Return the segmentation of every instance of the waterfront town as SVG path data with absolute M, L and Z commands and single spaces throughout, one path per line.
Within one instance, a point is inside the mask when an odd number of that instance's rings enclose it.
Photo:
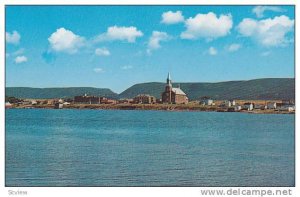
M 132 98 L 113 99 L 95 95 L 91 95 L 85 94 L 76 96 L 73 98 L 64 99 L 60 98 L 48 99 L 24 99 L 11 97 L 7 99 L 5 105 L 6 109 L 13 108 L 45 108 L 64 109 L 62 108 L 71 109 L 112 109 L 135 110 L 157 110 L 180 111 L 206 111 L 229 112 L 265 113 L 284 113 L 288 114 L 295 113 L 295 104 L 294 100 L 239 100 L 235 99 L 227 100 L 214 100 L 207 96 L 201 97 L 197 100 L 189 101 L 188 97 L 180 87 L 173 87 L 170 72 L 167 77 L 165 88 L 161 94 L 161 98 L 155 98 L 154 96 L 147 94 L 139 94 Z

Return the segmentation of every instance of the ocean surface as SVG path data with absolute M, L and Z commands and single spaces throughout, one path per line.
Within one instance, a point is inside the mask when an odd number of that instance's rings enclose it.
M 6 186 L 291 186 L 295 185 L 294 131 L 295 115 L 203 112 L 190 112 L 103 110 L 74 110 L 66 109 L 62 110 L 46 109 L 8 109 L 6 113 L 6 150 L 5 159 L 6 163 L 5 178 Z

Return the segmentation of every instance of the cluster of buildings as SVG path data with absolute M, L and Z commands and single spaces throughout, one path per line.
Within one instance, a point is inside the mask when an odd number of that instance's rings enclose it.
M 65 100 L 61 99 L 35 100 L 33 99 L 17 100 L 17 105 L 24 105 L 22 106 L 30 105 L 32 106 L 41 104 L 44 105 L 50 105 L 56 108 L 60 109 L 72 103 L 77 104 L 153 104 L 157 103 L 166 104 L 185 104 L 189 103 L 189 99 L 185 93 L 180 87 L 173 87 L 171 77 L 169 72 L 168 74 L 164 90 L 161 94 L 161 98 L 158 99 L 151 95 L 147 94 L 139 94 L 133 98 L 127 99 L 118 99 L 120 100 L 111 99 L 101 96 L 94 96 L 85 94 L 80 96 L 75 96 L 74 99 L 69 99 Z M 256 110 L 267 110 L 288 111 L 290 112 L 295 111 L 295 106 L 294 102 L 289 101 L 273 102 L 269 101 L 264 103 L 256 101 L 246 102 L 248 101 L 235 100 L 215 101 L 208 97 L 201 97 L 199 103 L 200 105 L 205 106 L 213 106 L 220 110 L 229 111 L 240 111 L 245 110 L 249 111 Z M 11 108 L 12 104 L 6 101 L 5 106 L 7 108 Z
M 94 96 L 90 96 L 86 94 L 82 96 L 75 96 L 74 99 L 74 103 L 85 104 L 113 104 L 122 103 L 143 104 L 151 104 L 158 103 L 179 104 L 187 104 L 189 100 L 187 96 L 180 87 L 173 87 L 172 84 L 170 73 L 168 73 L 168 77 L 167 77 L 165 89 L 162 93 L 161 99 L 158 99 L 151 95 L 147 94 L 140 94 L 131 99 L 126 99 L 116 100 L 110 99 L 103 97 Z
M 15 101 L 8 101 L 5 103 L 5 107 L 6 109 L 20 106 L 24 108 L 34 108 L 35 106 L 44 105 L 44 106 L 46 105 L 50 107 L 54 105 L 55 108 L 63 108 L 63 106 L 70 105 L 72 101 L 71 99 L 65 99 L 67 100 L 59 99 L 18 99 L 16 100 L 15 98 Z
M 155 97 L 148 94 L 141 94 L 137 95 L 137 96 L 133 98 L 133 102 L 131 103 L 142 104 L 152 104 L 156 103 L 156 99 Z
M 284 111 L 288 111 L 290 112 L 295 111 L 295 103 L 289 100 L 284 100 L 280 102 L 277 102 L 271 101 L 263 103 L 259 102 L 244 102 L 233 100 L 227 100 L 219 102 L 219 104 L 216 104 L 213 99 L 205 98 L 200 101 L 200 105 L 207 106 L 216 106 L 222 109 L 227 109 L 227 111 L 239 111 L 244 110 L 248 111 L 257 110 L 267 110 Z
M 82 95 L 84 96 L 75 96 L 74 99 L 74 103 L 87 104 L 115 104 L 118 102 L 115 100 L 106 98 L 106 97 L 90 96 L 86 94 Z

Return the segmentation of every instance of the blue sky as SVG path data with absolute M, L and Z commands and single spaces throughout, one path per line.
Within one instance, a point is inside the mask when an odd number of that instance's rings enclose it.
M 244 80 L 260 78 L 294 77 L 294 6 L 289 6 L 6 6 L 6 87 L 92 87 L 109 88 L 116 92 L 121 92 L 132 85 L 144 82 L 164 82 L 169 70 L 174 82 L 213 82 L 235 80 Z

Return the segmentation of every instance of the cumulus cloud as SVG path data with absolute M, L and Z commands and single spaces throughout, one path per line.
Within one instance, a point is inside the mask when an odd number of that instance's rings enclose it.
M 121 69 L 126 70 L 132 69 L 134 67 L 130 65 L 124 65 L 126 66 L 122 66 Z
M 213 48 L 215 47 L 210 47 L 208 51 L 208 54 L 214 56 L 215 54 L 216 56 L 218 52 L 217 49 Z
M 150 51 L 157 49 L 161 47 L 160 42 L 169 40 L 170 38 L 170 36 L 165 32 L 153 31 L 148 43 L 148 48 L 147 52 L 150 53 L 152 52 Z
M 50 48 L 54 51 L 59 52 L 65 52 L 71 54 L 78 52 L 79 48 L 80 48 L 85 45 L 84 44 L 85 40 L 84 37 L 82 37 L 73 33 L 73 32 L 64 28 L 60 28 L 55 31 L 57 32 L 52 33 L 48 40 L 50 44 Z
M 21 38 L 20 34 L 16 31 L 11 32 L 13 33 L 6 32 L 6 43 L 12 44 L 16 45 L 19 44 Z
M 280 7 L 276 6 L 257 6 L 253 8 L 252 11 L 258 18 L 260 18 L 264 17 L 264 12 L 267 11 L 280 12 L 284 12 L 285 10 Z
M 104 48 L 99 48 L 95 49 L 95 54 L 98 56 L 109 56 L 110 54 L 110 52 L 107 48 L 103 47 Z
M 261 44 L 268 47 L 275 46 L 284 46 L 292 41 L 289 39 L 287 35 L 288 33 L 293 31 L 294 25 L 294 20 L 293 20 L 288 17 L 284 15 L 281 16 L 262 20 L 258 20 L 247 18 L 243 19 L 237 27 L 238 30 L 241 35 L 246 37 L 250 37 L 256 40 Z
M 105 71 L 101 68 L 94 68 L 94 70 L 93 68 L 94 72 L 99 73 L 103 73 Z
M 230 33 L 230 31 L 233 25 L 232 18 L 231 14 L 217 16 L 215 13 L 211 12 L 207 13 L 209 14 L 198 14 L 193 18 L 191 17 L 185 21 L 186 30 L 185 31 L 181 33 L 181 38 L 184 39 L 196 39 L 200 38 L 213 39 L 225 36 Z
M 233 52 L 238 51 L 241 47 L 241 45 L 236 43 L 234 43 L 228 46 L 228 50 L 229 52 Z
M 25 51 L 25 49 L 23 48 L 21 48 L 16 51 L 12 53 L 12 54 L 16 56 L 16 55 L 20 55 L 24 53 Z
M 173 11 L 167 11 L 169 12 L 165 12 L 162 14 L 162 18 L 161 23 L 168 24 L 174 24 L 182 22 L 184 22 L 184 16 L 183 16 L 181 11 L 171 12 Z
M 143 33 L 135 27 L 133 26 L 128 27 L 124 27 L 112 26 L 113 27 L 108 27 L 107 32 L 104 33 L 98 36 L 95 41 L 97 42 L 106 41 L 110 41 L 117 40 L 126 41 L 130 43 L 134 43 L 138 37 L 144 36 L 143 35 Z
M 28 61 L 26 60 L 28 60 L 26 56 L 17 56 L 15 59 L 15 63 L 18 64 L 23 63 Z

